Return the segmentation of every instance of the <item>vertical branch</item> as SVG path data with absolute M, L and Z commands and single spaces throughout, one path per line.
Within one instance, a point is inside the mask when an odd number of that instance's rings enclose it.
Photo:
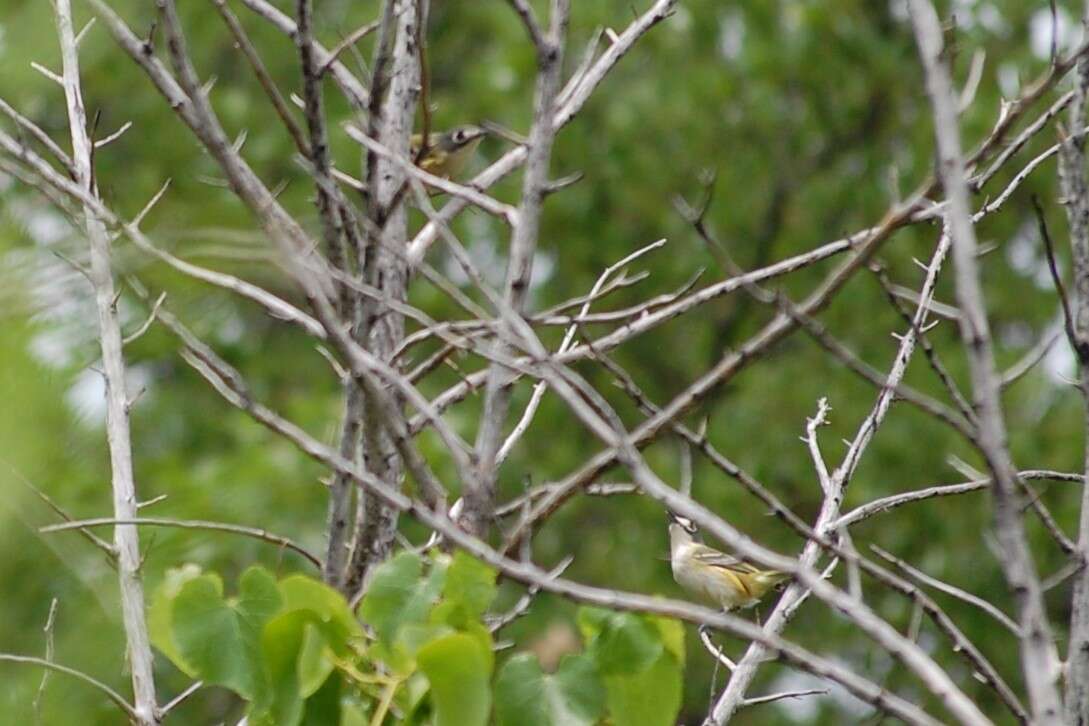
M 1044 604 L 1042 590 L 1025 534 L 1018 498 L 1018 481 L 1007 445 L 1007 436 L 1000 400 L 1000 381 L 996 370 L 977 258 L 977 243 L 972 220 L 953 89 L 943 58 L 942 32 L 936 11 L 929 0 L 911 0 L 910 7 L 915 33 L 925 71 L 927 90 L 932 102 L 940 175 L 949 205 L 947 212 L 956 277 L 956 295 L 962 312 L 961 333 L 968 355 L 976 409 L 978 413 L 979 447 L 992 474 L 996 532 L 1004 574 L 1017 602 L 1021 628 L 1021 664 L 1035 724 L 1061 724 L 1058 682 L 1060 667 Z
M 327 520 L 327 546 L 322 575 L 325 582 L 339 589 L 344 586 L 349 553 L 351 549 L 353 487 L 351 478 L 342 472 L 336 471 L 330 483 L 329 501 Z M 362 423 L 364 414 L 364 398 L 362 390 L 350 376 L 346 376 L 344 382 L 344 409 L 340 432 L 339 455 L 347 460 L 357 464 L 359 459 Z
M 89 276 L 93 284 L 100 329 L 100 342 L 106 387 L 107 409 L 106 418 L 115 519 L 130 520 L 138 516 L 133 467 L 121 329 L 116 303 L 117 299 L 110 259 L 110 239 L 104 224 L 89 206 L 84 205 L 84 227 L 89 240 L 91 266 Z M 114 529 L 123 621 L 134 695 L 134 714 L 139 726 L 158 724 L 152 653 L 146 623 L 144 595 L 139 571 L 141 562 L 137 527 L 131 525 L 117 525 Z M 77 45 L 73 29 L 70 0 L 54 0 L 62 56 L 64 88 L 68 113 L 75 181 L 90 194 L 97 194 L 92 165 L 93 143 L 89 136 L 80 82 Z
M 1089 93 L 1089 59 L 1083 56 L 1079 59 L 1073 100 L 1071 104 L 1068 128 L 1060 146 L 1059 167 L 1062 196 L 1069 224 L 1073 266 L 1074 310 L 1070 309 L 1049 249 L 1057 288 L 1062 300 L 1069 342 L 1078 359 L 1080 370 L 1079 382 L 1084 401 L 1086 436 L 1089 436 L 1089 184 L 1086 177 L 1085 138 L 1080 132 L 1087 124 L 1087 97 Z M 1089 724 L 1089 566 L 1089 485 L 1082 489 L 1077 549 L 1082 568 L 1073 585 L 1066 670 L 1065 721 L 1071 724 Z M 1084 471 L 1089 474 L 1089 441 L 1086 441 Z M 1089 27 L 1089 2 L 1087 2 L 1082 26 Z
M 417 42 L 429 0 L 387 0 L 382 13 L 375 56 L 368 132 L 398 158 L 408 158 L 414 115 L 420 91 L 420 69 Z M 384 158 L 368 150 L 365 169 L 369 197 L 368 212 L 368 245 L 363 273 L 366 281 L 380 290 L 384 297 L 402 303 L 407 297 L 408 270 L 400 250 L 407 242 L 407 216 L 398 192 L 406 180 L 404 172 L 394 158 Z M 348 590 L 357 590 L 371 566 L 385 559 L 391 550 L 397 523 L 397 511 L 371 496 L 363 495 L 357 516 L 354 550 L 348 577 Z M 400 487 L 404 465 L 384 427 L 378 408 L 368 396 L 363 419 L 365 467 L 390 486 Z M 367 347 L 377 359 L 388 362 L 404 336 L 404 317 L 394 309 L 370 301 L 365 304 L 363 327 L 367 332 Z
M 322 104 L 322 74 L 314 55 L 312 23 L 312 5 L 310 0 L 298 0 L 296 40 L 303 79 L 303 96 L 309 139 L 307 146 L 315 181 L 316 201 L 322 228 L 323 241 L 330 264 L 346 274 L 351 274 L 351 264 L 342 226 L 342 219 L 328 190 L 334 188 L 331 172 L 324 112 Z M 342 587 L 349 547 L 352 489 L 350 480 L 339 472 L 334 474 L 330 484 L 327 523 L 327 547 L 323 570 L 323 580 L 334 587 Z M 359 443 L 362 413 L 362 392 L 349 377 L 344 381 L 345 399 L 339 453 L 349 461 L 355 461 Z M 354 319 L 358 296 L 353 295 L 347 285 L 339 284 L 338 311 L 342 318 Z
M 344 243 L 341 218 L 328 191 L 335 186 L 331 174 L 326 127 L 322 102 L 322 86 L 321 71 L 314 54 L 312 27 L 312 9 L 310 0 L 298 0 L 296 42 L 298 49 L 303 80 L 303 95 L 305 112 L 309 134 L 310 159 L 315 180 L 316 199 L 327 257 L 335 268 L 346 271 L 349 267 Z M 340 309 L 341 316 L 346 315 L 347 310 Z
M 538 236 L 542 203 L 546 193 L 552 147 L 556 130 L 554 115 L 556 98 L 560 88 L 563 51 L 570 0 L 552 0 L 549 32 L 537 44 L 538 77 L 536 82 L 534 116 L 528 144 L 528 154 L 517 221 L 512 234 L 505 289 L 505 303 L 518 314 L 522 313 L 528 292 Z M 481 535 L 486 531 L 494 508 L 497 473 L 496 463 L 510 402 L 512 380 L 508 370 L 493 363 L 488 372 L 482 417 L 476 441 L 477 478 L 464 494 L 464 505 L 458 523 L 470 533 Z M 510 350 L 504 342 L 496 341 L 497 354 Z M 509 327 L 509 321 L 501 320 L 500 326 Z

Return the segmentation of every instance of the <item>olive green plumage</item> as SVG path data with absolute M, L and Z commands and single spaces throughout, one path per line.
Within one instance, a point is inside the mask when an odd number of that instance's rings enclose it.
M 456 127 L 445 132 L 437 132 L 429 134 L 429 142 L 423 156 L 416 164 L 422 169 L 441 178 L 452 179 L 458 176 L 465 168 L 486 132 L 483 128 L 468 125 Z M 414 160 L 420 153 L 422 134 L 414 134 L 411 139 L 411 155 Z
M 745 561 L 714 549 L 694 540 L 695 528 L 686 520 L 676 517 L 669 527 L 671 550 L 671 562 L 674 580 L 690 593 L 706 601 L 718 605 L 727 611 L 756 605 L 769 591 L 790 578 L 789 574 L 774 570 L 762 570 Z

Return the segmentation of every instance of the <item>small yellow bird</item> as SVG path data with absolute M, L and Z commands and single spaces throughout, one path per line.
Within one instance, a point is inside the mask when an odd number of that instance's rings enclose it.
M 480 142 L 487 133 L 485 129 L 475 126 L 467 125 L 453 128 L 445 132 L 430 133 L 427 148 L 417 164 L 423 170 L 440 177 L 450 179 L 460 174 L 467 165 Z M 411 138 L 411 156 L 414 160 L 419 155 L 422 142 L 422 134 L 414 134 Z
M 789 574 L 774 570 L 762 570 L 736 557 L 731 556 L 695 541 L 696 528 L 690 520 L 671 514 L 672 522 L 669 526 L 672 571 L 675 581 L 693 595 L 720 606 L 726 611 L 754 606 L 773 588 L 791 578 Z

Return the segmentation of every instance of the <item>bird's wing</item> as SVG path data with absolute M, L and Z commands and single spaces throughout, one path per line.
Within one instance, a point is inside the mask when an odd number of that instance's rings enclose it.
M 447 152 L 439 150 L 438 148 L 432 147 L 425 155 L 425 157 L 420 161 L 419 166 L 423 170 L 433 174 L 439 175 L 445 164 L 447 159 Z
M 694 559 L 703 564 L 715 567 L 719 567 L 743 574 L 752 574 L 760 571 L 751 564 L 739 558 L 726 554 L 705 546 L 700 546 L 693 554 Z

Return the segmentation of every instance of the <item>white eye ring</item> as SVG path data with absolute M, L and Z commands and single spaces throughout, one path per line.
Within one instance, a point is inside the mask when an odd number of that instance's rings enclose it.
M 454 134 L 454 139 L 456 142 L 460 142 L 464 141 L 467 135 L 463 129 L 457 129 Z

